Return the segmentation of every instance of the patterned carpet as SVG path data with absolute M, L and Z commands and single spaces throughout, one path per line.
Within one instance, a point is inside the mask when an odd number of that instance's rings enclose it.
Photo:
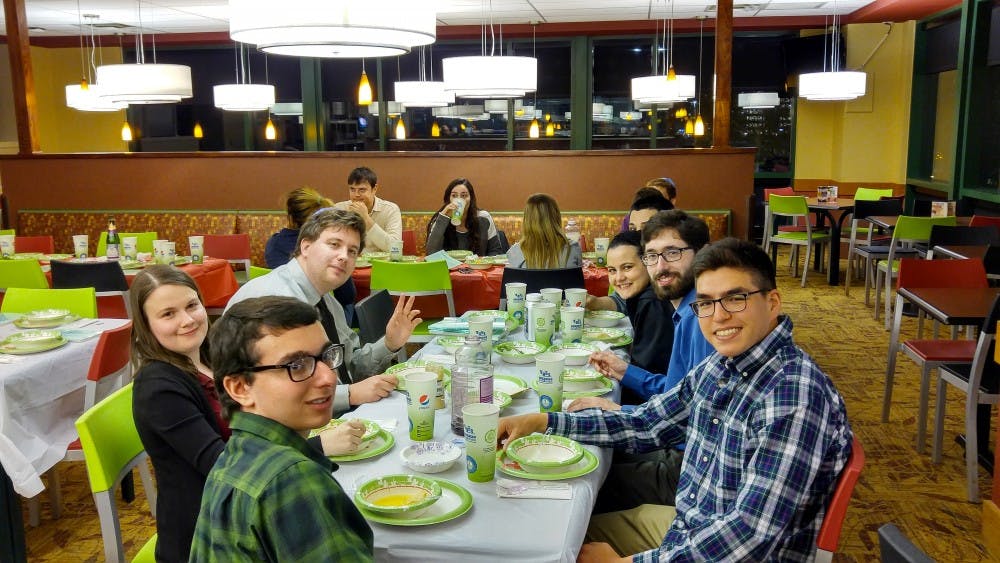
M 878 527 L 887 522 L 895 522 L 915 543 L 939 561 L 1000 561 L 1000 554 L 989 554 L 983 544 L 981 529 L 981 505 L 966 503 L 963 451 L 952 439 L 962 429 L 960 394 L 950 392 L 942 464 L 932 465 L 929 453 L 920 456 L 915 450 L 918 369 L 902 355 L 899 360 L 890 423 L 880 422 L 882 390 L 888 335 L 863 302 L 863 286 L 845 298 L 842 287 L 831 288 L 813 271 L 804 290 L 783 265 L 788 261 L 779 257 L 779 284 L 783 295 L 785 311 L 794 319 L 796 339 L 828 372 L 846 399 L 850 420 L 865 449 L 868 460 L 858 484 L 846 518 L 836 561 L 869 561 L 878 560 Z M 64 507 L 61 519 L 53 520 L 47 498 L 42 502 L 42 526 L 28 531 L 27 540 L 30 562 L 103 561 L 103 551 L 97 515 L 87 487 L 84 463 L 62 464 Z M 137 478 L 137 502 L 119 507 L 126 553 L 131 558 L 156 529 Z M 988 496 L 991 478 L 980 470 L 981 496 Z M 915 335 L 915 319 L 904 317 L 904 337 Z

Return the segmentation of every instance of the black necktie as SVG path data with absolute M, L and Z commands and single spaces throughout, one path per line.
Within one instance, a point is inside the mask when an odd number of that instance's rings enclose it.
M 316 305 L 320 318 L 321 323 L 330 341 L 335 344 L 339 344 L 340 342 L 336 325 L 332 314 L 324 302 L 322 297 Z M 337 369 L 338 377 L 341 383 L 349 385 L 352 381 L 346 363 L 342 363 Z

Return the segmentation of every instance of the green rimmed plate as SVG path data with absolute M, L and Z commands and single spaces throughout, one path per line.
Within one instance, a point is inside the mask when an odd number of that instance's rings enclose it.
M 436 340 L 437 344 L 443 348 L 447 353 L 454 354 L 465 342 L 465 338 L 464 334 L 459 336 L 438 336 Z
M 145 267 L 148 263 L 137 260 L 120 259 L 119 262 L 120 267 L 124 270 L 130 270 L 141 269 Z
M 406 390 L 406 375 L 410 373 L 427 371 L 431 371 L 439 374 L 439 381 L 441 382 L 442 388 L 450 383 L 451 379 L 451 370 L 439 364 L 422 360 L 412 360 L 389 367 L 384 373 L 394 375 L 398 378 L 397 389 L 401 391 Z
M 611 328 L 616 326 L 626 315 L 618 311 L 596 310 L 586 311 L 584 319 L 585 326 L 589 326 L 601 328 Z
M 614 328 L 603 328 L 589 327 L 583 329 L 583 335 L 582 337 L 584 342 L 592 342 L 597 341 L 610 343 L 618 340 L 627 335 L 623 330 Z
M 582 254 L 582 258 L 587 260 L 596 261 L 597 259 L 597 253 L 595 252 L 583 252 Z
M 564 380 L 563 399 L 575 399 L 585 397 L 595 397 L 604 395 L 613 391 L 613 383 L 610 379 L 600 375 L 598 378 L 581 381 L 575 381 L 569 384 Z
M 392 448 L 395 442 L 394 435 L 381 428 L 375 438 L 362 444 L 370 444 L 364 449 L 355 453 L 336 456 L 327 456 L 331 460 L 338 463 L 357 461 L 372 458 L 383 454 Z
M 178 266 L 192 263 L 192 258 L 189 256 L 176 256 L 173 261 L 173 265 L 177 265 Z
M 375 260 L 389 260 L 389 252 L 364 252 L 361 257 L 370 261 Z
M 473 254 L 473 252 L 469 250 L 450 250 L 445 252 L 451 257 L 458 260 L 464 260 Z
M 501 410 L 505 408 L 511 404 L 512 400 L 511 396 L 505 392 L 494 389 L 493 394 L 493 403 L 498 406 Z
M 38 261 L 47 259 L 45 254 L 41 253 L 33 252 L 29 252 L 25 253 L 15 253 L 11 258 L 15 260 L 34 260 Z
M 56 253 L 48 254 L 44 257 L 49 260 L 63 260 L 72 258 L 73 256 L 72 254 Z
M 420 260 L 420 257 L 415 255 L 403 255 L 401 258 L 401 262 L 416 262 Z
M 506 375 L 498 375 L 494 374 L 494 394 L 498 391 L 505 393 L 509 396 L 513 397 L 527 390 L 529 387 L 523 379 L 514 376 Z
M 67 312 L 67 314 L 61 317 L 37 318 L 27 314 L 13 321 L 13 324 L 19 328 L 28 329 L 32 329 L 55 328 L 78 320 L 82 317 Z
M 370 261 L 362 258 L 357 258 L 355 264 L 355 269 L 361 269 L 370 268 L 372 265 Z
M 506 265 L 510 262 L 506 255 L 500 255 L 491 257 L 492 263 L 496 265 Z
M 476 270 L 483 270 L 491 268 L 494 266 L 493 260 L 487 257 L 480 258 L 468 258 L 463 261 L 466 267 Z
M 559 480 L 575 478 L 588 474 L 596 469 L 598 465 L 597 456 L 584 448 L 582 459 L 559 473 L 534 473 L 526 471 L 502 452 L 497 453 L 497 469 L 501 472 L 511 476 L 527 479 L 538 480 Z
M 414 516 L 421 515 L 426 509 L 439 500 L 442 492 L 439 484 L 434 480 L 415 475 L 405 474 L 398 474 L 375 478 L 361 485 L 354 496 L 354 501 L 358 508 L 363 508 L 370 512 L 395 516 L 414 513 Z
M 68 343 L 59 331 L 37 330 L 28 330 L 10 335 L 0 343 L 0 353 L 18 355 L 39 353 L 60 347 Z
M 633 337 L 626 334 L 624 334 L 620 337 L 607 343 L 614 347 L 621 347 L 629 345 L 633 342 Z
M 441 488 L 442 493 L 440 499 L 418 516 L 409 516 L 405 514 L 393 515 L 375 513 L 359 506 L 359 510 L 363 516 L 371 522 L 389 525 L 402 526 L 420 526 L 436 524 L 446 522 L 462 516 L 470 510 L 473 504 L 473 498 L 470 492 L 458 484 L 442 479 L 433 479 Z
M 548 346 L 529 341 L 509 341 L 507 342 L 502 342 L 494 346 L 494 351 L 501 356 L 504 361 L 511 364 L 528 364 L 534 362 L 537 355 L 545 351 Z
M 365 427 L 365 432 L 362 437 L 362 441 L 365 442 L 374 439 L 382 429 L 376 422 L 369 420 L 361 419 L 357 419 L 364 423 Z M 333 419 L 325 425 L 309 432 L 309 437 L 312 437 L 328 429 L 337 427 L 351 419 L 337 418 L 339 419 Z

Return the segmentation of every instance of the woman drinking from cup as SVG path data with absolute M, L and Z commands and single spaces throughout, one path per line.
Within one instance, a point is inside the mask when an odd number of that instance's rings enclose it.
M 491 217 L 488 212 L 479 209 L 474 188 L 466 178 L 456 178 L 449 183 L 443 194 L 443 204 L 428 224 L 427 233 L 426 251 L 428 255 L 441 250 L 468 250 L 480 256 L 498 255 L 503 253 L 500 241 Z
M 582 253 L 578 243 L 570 241 L 563 233 L 562 228 L 561 213 L 555 200 L 547 194 L 534 194 L 528 198 L 523 216 L 522 239 L 507 251 L 509 266 L 517 268 L 542 269 L 552 269 L 578 267 L 582 265 Z
M 154 467 L 159 495 L 155 509 L 158 538 L 156 549 L 156 561 L 187 561 L 206 477 L 222 451 L 230 433 L 227 423 L 221 416 L 221 408 L 215 387 L 207 336 L 209 321 L 198 288 L 190 276 L 173 266 L 157 265 L 146 268 L 136 276 L 131 286 L 130 300 L 134 316 L 132 359 L 137 368 L 133 392 L 133 415 L 137 431 Z M 309 441 L 329 455 L 346 453 L 358 450 L 365 427 L 360 421 L 351 421 L 324 432 Z

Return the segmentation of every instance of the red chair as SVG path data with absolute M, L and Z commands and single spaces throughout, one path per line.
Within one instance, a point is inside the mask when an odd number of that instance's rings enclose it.
M 228 260 L 232 266 L 243 265 L 242 270 L 234 267 L 235 272 L 243 271 L 242 280 L 238 274 L 237 279 L 241 284 L 247 281 L 251 264 L 251 248 L 249 235 L 245 233 L 240 234 L 218 235 L 204 235 L 204 252 L 206 256 Z
M 1000 217 L 991 216 L 973 215 L 968 226 L 978 227 L 976 226 L 996 226 L 999 231 L 1000 229 Z
M 52 235 L 46 235 L 42 236 L 15 236 L 15 251 L 19 253 L 33 253 L 54 254 L 54 241 Z
M 865 463 L 865 454 L 856 433 L 853 437 L 851 452 L 846 464 L 838 478 L 837 484 L 827 510 L 816 541 L 817 550 L 815 561 L 820 562 L 831 562 L 833 554 L 837 549 L 844 519 L 854 489 Z
M 131 381 L 130 348 L 131 344 L 132 324 L 130 320 L 120 327 L 103 332 L 100 336 L 88 370 L 84 400 L 84 411 L 88 410 L 101 400 Z M 56 466 L 48 472 L 50 482 L 49 487 L 53 518 L 59 518 L 61 511 L 61 480 Z M 79 437 L 67 446 L 67 450 L 62 461 L 85 461 Z M 39 526 L 39 501 L 37 496 L 29 499 L 29 522 L 31 526 Z M 150 507 L 155 506 L 155 498 L 149 498 Z
M 901 346 L 902 352 L 921 367 L 919 407 L 917 422 L 917 451 L 923 454 L 926 435 L 926 420 L 929 398 L 930 372 L 943 364 L 971 364 L 975 352 L 976 342 L 968 339 L 962 340 L 954 339 L 921 339 L 923 316 L 918 317 L 918 339 L 904 341 Z M 982 260 L 929 260 L 904 258 L 900 260 L 898 288 L 983 288 L 989 286 Z M 898 342 L 904 298 L 897 293 L 885 382 L 882 417 L 883 423 L 888 421 L 892 393 L 897 352 L 900 348 Z
M 412 256 L 417 254 L 416 238 L 414 230 L 410 229 L 402 230 L 403 254 Z

